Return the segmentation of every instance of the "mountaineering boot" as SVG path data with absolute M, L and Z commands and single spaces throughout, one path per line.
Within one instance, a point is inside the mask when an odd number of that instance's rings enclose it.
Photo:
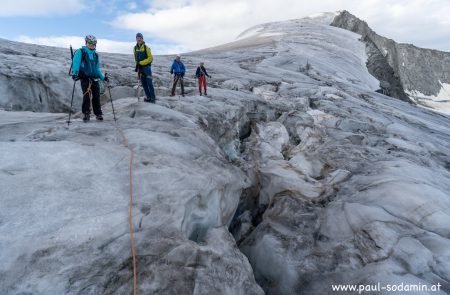
M 151 100 L 149 97 L 148 98 L 147 96 L 144 100 L 144 102 L 149 102 L 150 104 Z
M 90 114 L 84 114 L 83 120 L 84 122 L 88 122 L 90 119 Z
M 97 117 L 96 115 L 96 119 L 100 121 L 103 121 L 103 116 L 102 115 L 98 115 Z

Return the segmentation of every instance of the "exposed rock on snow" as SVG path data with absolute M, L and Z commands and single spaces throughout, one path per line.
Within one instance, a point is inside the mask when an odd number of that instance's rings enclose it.
M 425 106 L 439 110 L 450 115 L 450 110 L 449 105 L 450 95 L 446 89 L 446 85 L 450 84 L 450 77 L 448 73 L 450 66 L 450 53 L 431 49 L 419 48 L 411 44 L 400 44 L 390 39 L 381 36 L 377 34 L 369 27 L 367 23 L 359 19 L 347 11 L 343 11 L 333 20 L 332 25 L 338 27 L 350 30 L 361 35 L 361 39 L 366 43 L 366 49 L 369 57 L 367 65 L 370 71 L 376 78 L 380 80 L 380 87 L 386 91 L 392 96 L 407 101 L 408 97 Z

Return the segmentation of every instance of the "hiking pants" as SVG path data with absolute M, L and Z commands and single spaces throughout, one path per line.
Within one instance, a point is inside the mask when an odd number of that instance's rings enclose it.
M 155 97 L 155 92 L 152 80 L 151 69 L 149 66 L 148 69 L 145 70 L 140 73 L 140 76 L 142 87 L 143 88 L 146 95 L 147 99 L 150 99 L 150 101 L 155 102 L 156 96 Z
M 146 97 L 152 101 L 155 101 L 156 95 L 155 97 L 155 92 L 154 87 L 152 81 L 152 77 L 149 77 L 143 74 L 141 76 L 141 80 L 142 86 L 146 95 Z
M 198 84 L 200 95 L 202 92 L 202 87 L 203 85 L 204 92 L 206 95 L 207 91 L 206 76 L 204 75 L 203 75 L 198 78 Z
M 176 87 L 178 83 L 178 81 L 180 81 L 181 87 L 182 95 L 184 95 L 184 88 L 183 77 L 180 75 L 175 75 L 174 78 L 172 89 L 172 96 L 176 95 L 175 94 Z
M 94 81 L 94 79 L 90 78 L 81 78 L 80 81 L 83 94 L 82 112 L 85 114 L 91 114 L 91 99 L 92 101 L 92 105 L 93 111 L 96 116 L 102 115 L 102 112 L 100 102 L 100 91 L 98 81 Z

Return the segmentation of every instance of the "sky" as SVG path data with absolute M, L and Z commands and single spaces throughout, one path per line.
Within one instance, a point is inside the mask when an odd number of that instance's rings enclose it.
M 310 1 L 286 0 L 226 0 L 144 0 L 140 1 L 92 0 L 0 0 L 0 38 L 30 43 L 62 47 L 68 47 L 71 43 L 75 48 L 84 45 L 84 36 L 88 34 L 96 35 L 98 41 L 97 50 L 104 52 L 131 53 L 137 31 L 143 33 L 145 41 L 151 47 L 153 54 L 176 54 L 214 46 L 234 41 L 239 34 L 252 26 L 268 22 L 301 18 L 323 12 L 332 12 L 346 9 L 369 24 L 371 28 L 379 34 L 402 43 L 410 43 L 422 47 L 450 51 L 450 0 L 332 0 Z

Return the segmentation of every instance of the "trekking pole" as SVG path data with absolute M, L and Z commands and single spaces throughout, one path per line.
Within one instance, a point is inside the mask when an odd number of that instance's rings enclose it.
M 72 107 L 73 104 L 74 94 L 75 89 L 76 81 L 74 81 L 72 95 L 70 108 L 69 113 L 69 117 L 68 122 L 67 120 L 68 126 L 69 126 L 71 122 L 70 119 L 71 119 Z
M 70 123 L 72 108 L 74 95 L 76 80 L 74 80 L 74 82 L 72 94 L 71 103 L 69 113 L 69 118 L 67 122 L 69 127 Z M 70 45 L 70 50 L 71 58 L 72 62 L 69 71 L 69 76 L 71 75 L 73 60 L 74 55 L 72 45 Z
M 138 76 L 138 82 L 137 95 L 138 103 L 140 99 L 139 93 L 139 89 L 141 84 L 140 79 L 141 81 L 141 74 L 139 71 Z
M 109 92 L 110 98 L 111 103 L 113 112 L 114 119 L 115 123 L 117 121 L 116 119 L 115 112 L 113 104 L 112 97 L 109 84 L 109 81 L 107 81 L 107 87 Z M 107 77 L 107 73 L 105 73 L 105 77 Z
M 69 77 L 71 74 L 73 63 L 73 57 L 74 55 L 72 45 L 70 45 L 71 61 L 72 59 L 71 65 L 69 71 Z

